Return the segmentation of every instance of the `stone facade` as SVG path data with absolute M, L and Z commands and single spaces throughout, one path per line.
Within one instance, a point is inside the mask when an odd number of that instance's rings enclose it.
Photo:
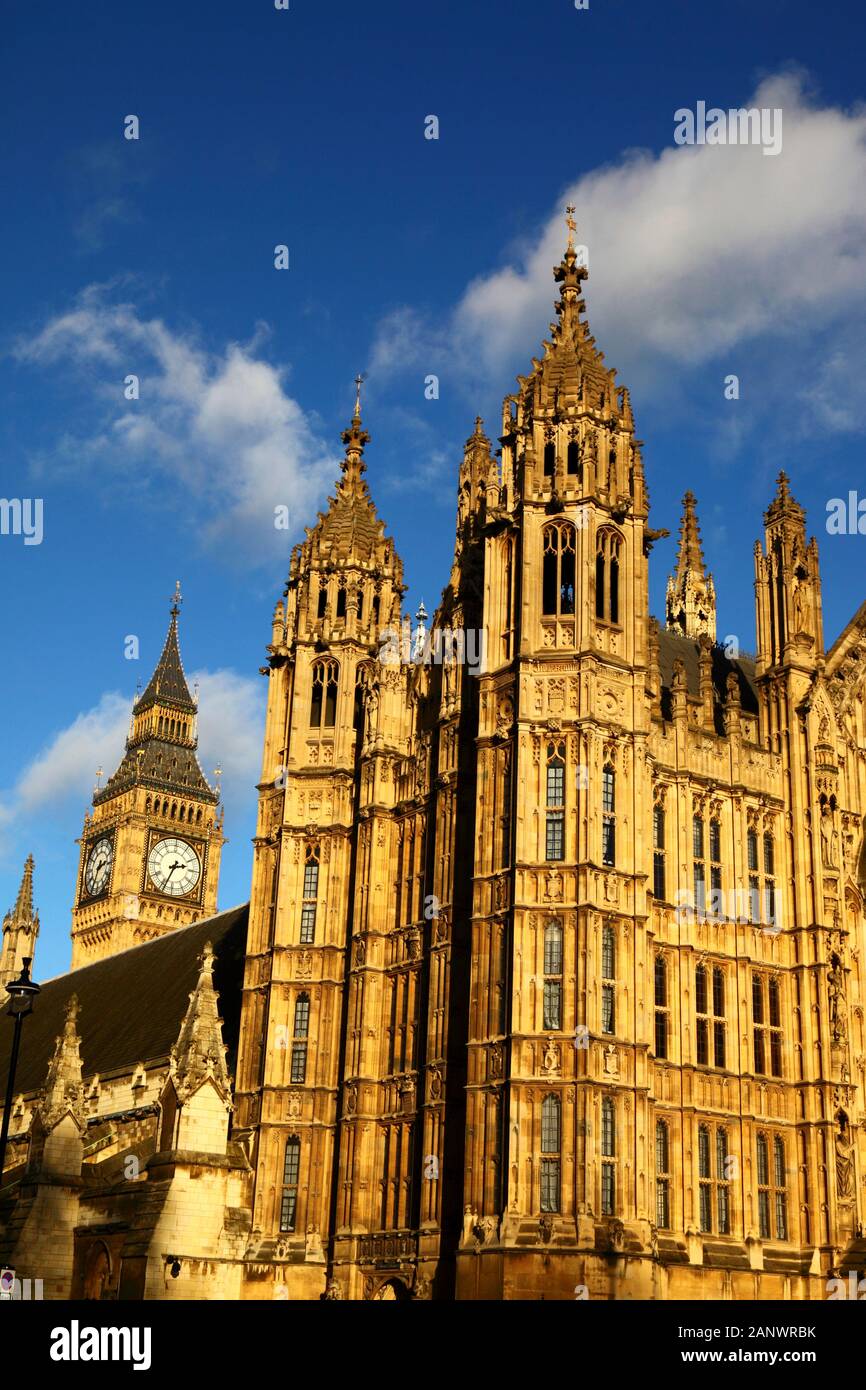
M 50 1183 L 69 1232 L 55 1287 L 112 1296 L 327 1299 L 824 1298 L 830 1273 L 864 1267 L 864 919 L 866 887 L 866 603 L 828 650 L 824 645 L 818 551 L 783 473 L 755 548 L 756 655 L 716 644 L 716 594 L 702 555 L 694 497 L 688 493 L 663 626 L 649 615 L 648 566 L 656 531 L 628 392 L 605 365 L 585 320 L 581 268 L 572 241 L 554 275 L 561 289 L 549 340 L 504 406 L 497 451 L 477 421 L 459 469 L 456 543 L 451 573 L 433 621 L 402 616 L 402 567 L 364 481 L 367 438 L 357 401 L 336 494 L 297 548 L 270 632 L 266 728 L 243 970 L 216 996 L 208 947 L 172 1053 L 141 1055 L 138 1099 L 129 1062 L 115 1070 L 132 1103 L 110 1141 L 115 1173 L 77 1148 L 90 1077 L 76 1071 L 73 1013 L 63 1027 L 67 1103 Z M 16 1141 L 32 1156 L 0 1195 L 4 1257 L 39 1276 L 45 1113 L 59 1114 L 51 1072 L 46 1086 L 19 1099 Z M 144 979 L 168 943 L 154 940 L 125 954 Z M 181 947 L 224 931 L 219 917 L 175 932 Z M 124 1180 L 118 1165 L 133 1151 L 146 1156 L 136 1181 Z

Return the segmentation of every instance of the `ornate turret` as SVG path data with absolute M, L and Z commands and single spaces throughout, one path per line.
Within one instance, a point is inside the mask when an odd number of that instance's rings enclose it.
M 57 1124 L 67 1112 L 72 1113 L 80 1123 L 84 1122 L 83 1076 L 80 1052 L 80 1038 L 77 1026 L 79 1007 L 77 996 L 73 994 L 67 1002 L 63 1032 L 57 1037 L 53 1055 L 50 1062 L 45 1084 L 37 1102 L 36 1107 L 46 1128 L 50 1128 Z
M 403 591 L 401 562 L 396 554 L 393 540 L 385 535 L 385 523 L 379 517 L 365 478 L 364 451 L 371 438 L 362 423 L 360 394 L 363 377 L 357 377 L 355 406 L 349 427 L 341 433 L 346 452 L 340 466 L 341 476 L 324 512 L 320 512 L 316 526 L 306 529 L 306 539 L 292 550 L 285 616 L 285 635 L 288 643 L 295 637 L 328 642 L 351 637 L 372 645 L 382 627 L 399 625 L 400 598 Z
M 214 953 L 211 943 L 207 941 L 202 952 L 198 981 L 189 996 L 189 1004 L 176 1043 L 172 1049 L 171 1071 L 176 1091 L 181 1101 L 189 1098 L 206 1080 L 211 1079 L 222 1097 L 226 1100 L 230 1093 L 230 1081 L 225 1059 L 226 1049 L 223 1041 L 221 1020 L 218 1009 L 218 995 L 213 982 Z
M 4 917 L 2 929 L 2 950 L 0 954 L 0 990 L 4 989 L 7 983 L 20 974 L 24 958 L 33 958 L 35 951 L 35 943 L 39 930 L 39 919 L 33 908 L 33 879 L 34 861 L 31 854 L 26 860 L 22 879 L 15 905 Z
M 817 543 L 814 537 L 806 543 L 806 512 L 793 497 L 787 475 L 780 471 L 775 495 L 764 515 L 765 543 L 763 550 L 759 541 L 755 546 L 755 575 L 758 651 L 757 674 L 764 674 L 769 668 L 793 662 L 809 667 L 823 655 L 823 637 L 820 574 Z
M 170 1073 L 164 1088 L 161 1102 L 163 1121 L 161 1140 L 161 1149 L 205 1153 L 226 1153 L 228 1134 L 228 1115 L 231 1110 L 231 1083 L 226 1063 L 226 1047 L 223 1041 L 221 1020 L 218 1009 L 218 995 L 213 983 L 214 954 L 211 943 L 206 942 L 201 956 L 198 980 L 189 997 L 189 1004 L 176 1042 L 171 1051 Z
M 80 1051 L 81 1041 L 77 1026 L 79 1007 L 77 998 L 74 994 L 67 1000 L 63 1032 L 56 1039 L 45 1082 L 34 1103 L 31 1122 L 28 1170 L 29 1175 L 76 1176 L 80 1174 L 83 1156 L 83 1141 L 86 1128 L 86 1105 L 84 1093 L 82 1061 Z
M 696 512 L 696 499 L 690 490 L 683 497 L 683 516 L 681 522 L 677 566 L 675 572 L 668 580 L 666 598 L 666 627 L 695 639 L 706 636 L 715 642 L 716 634 L 716 600 L 713 580 L 706 570 Z

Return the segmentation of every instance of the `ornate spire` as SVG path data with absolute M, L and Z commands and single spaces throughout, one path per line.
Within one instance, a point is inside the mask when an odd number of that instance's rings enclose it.
M 182 597 L 180 590 L 180 581 L 177 581 L 170 611 L 170 623 L 162 654 L 147 687 L 134 706 L 134 715 L 158 703 L 165 703 L 194 714 L 196 706 L 188 687 L 179 650 L 178 619 Z
M 34 861 L 31 853 L 26 860 L 22 879 L 14 907 L 4 916 L 2 928 L 3 937 L 0 955 L 0 988 L 19 975 L 24 957 L 33 958 L 35 942 L 39 932 L 39 919 L 33 908 L 33 881 Z
M 189 691 L 179 648 L 178 621 L 182 597 L 178 580 L 171 602 L 169 626 L 162 653 L 147 687 L 133 704 L 131 729 L 122 761 L 104 786 L 95 790 L 93 803 L 95 807 L 122 791 L 139 784 L 168 789 L 217 804 L 219 798 L 205 780 L 197 759 L 197 701 Z
M 7 914 L 4 920 L 4 931 L 8 924 L 29 923 L 34 920 L 38 923 L 38 917 L 34 919 L 33 908 L 33 882 L 34 860 L 31 853 L 26 860 L 23 874 L 15 905 L 11 912 Z
M 683 508 L 676 571 L 668 580 L 666 599 L 666 626 L 694 639 L 704 636 L 716 641 L 716 601 L 713 581 L 706 569 L 696 511 L 696 500 L 691 491 L 687 491 L 682 500 Z
M 780 471 L 777 480 L 777 486 L 775 495 L 764 515 L 765 526 L 770 527 L 775 523 L 783 521 L 788 521 L 800 528 L 804 528 L 806 516 L 803 508 L 796 501 L 791 493 L 789 479 L 785 471 Z
M 696 499 L 692 491 L 687 491 L 682 499 L 683 513 L 680 530 L 676 578 L 681 579 L 688 571 L 693 571 L 703 579 L 707 578 L 702 548 L 700 533 L 696 512 Z
M 49 1065 L 45 1084 L 40 1094 L 36 1107 L 45 1130 L 53 1128 L 69 1111 L 82 1126 L 85 1118 L 82 1065 L 80 1053 L 80 1037 L 77 1027 L 79 1008 L 77 997 L 73 994 L 67 1002 L 63 1032 L 56 1039 L 54 1052 Z
M 218 995 L 213 983 L 214 954 L 211 943 L 206 942 L 200 960 L 200 972 L 195 988 L 189 995 L 189 1005 L 171 1056 L 172 1079 L 179 1099 L 183 1102 L 196 1092 L 206 1080 L 212 1079 L 224 1100 L 228 1101 L 231 1089 L 225 1057 L 226 1049 L 222 1035 L 222 1026 L 218 1008 Z
M 356 391 L 355 407 L 350 427 L 342 432 L 342 440 L 346 448 L 346 455 L 341 464 L 343 479 L 338 486 L 343 490 L 347 485 L 351 490 L 355 490 L 366 470 L 362 455 L 364 448 L 370 440 L 369 434 L 362 428 L 361 409 L 361 388 L 366 376 L 360 373 L 355 379 Z
M 393 550 L 393 543 L 385 538 L 385 524 L 378 516 L 364 476 L 366 469 L 362 454 L 371 437 L 362 426 L 361 409 L 361 387 L 365 378 L 360 375 L 355 378 L 356 392 L 355 407 L 349 428 L 341 433 L 346 452 L 341 464 L 342 473 L 326 512 L 320 513 L 317 525 L 308 531 L 308 542 L 298 550 L 298 558 L 308 550 L 306 565 L 319 558 L 329 563 L 337 562 L 368 564 L 375 559 L 381 564 L 388 563 L 387 557 Z

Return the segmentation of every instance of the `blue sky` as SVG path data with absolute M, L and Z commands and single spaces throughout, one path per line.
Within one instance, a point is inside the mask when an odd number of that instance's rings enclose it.
M 0 68 L 0 155 L 4 193 L 0 362 L 0 495 L 44 500 L 42 545 L 0 535 L 0 619 L 4 655 L 0 699 L 0 912 L 13 902 L 25 854 L 33 850 L 42 927 L 36 969 L 41 978 L 67 969 L 76 844 L 98 766 L 113 770 L 137 680 L 146 682 L 161 647 L 175 578 L 183 580 L 182 647 L 187 671 L 200 677 L 202 766 L 222 764 L 228 837 L 219 902 L 226 907 L 247 898 L 264 683 L 257 674 L 292 543 L 323 503 L 336 470 L 357 371 L 367 371 L 368 482 L 405 563 L 410 605 L 434 607 L 450 568 L 459 452 L 479 412 L 495 437 L 501 398 L 540 347 L 555 296 L 550 270 L 565 243 L 561 207 L 573 200 L 589 260 L 588 315 L 597 340 L 631 392 L 652 495 L 652 524 L 673 532 L 652 554 L 652 607 L 659 612 L 686 487 L 696 491 L 708 562 L 717 581 L 720 632 L 753 646 L 753 546 L 778 468 L 786 467 L 821 548 L 827 646 L 862 601 L 866 537 L 825 534 L 827 499 L 866 488 L 863 465 L 866 176 L 862 11 L 854 5 L 735 1 L 724 6 L 601 0 L 578 12 L 571 0 L 361 4 L 212 0 L 205 6 L 46 3 L 8 12 Z M 774 158 L 753 147 L 675 147 L 674 112 L 702 100 L 720 108 L 757 104 L 784 110 L 783 150 Z M 273 507 L 290 506 L 293 533 L 274 531 Z M 274 245 L 289 246 L 290 270 L 274 270 Z M 140 376 L 140 400 L 123 399 L 127 374 Z M 123 140 L 126 115 L 139 116 L 140 140 Z M 124 659 L 124 637 L 140 637 L 140 661 Z M 740 399 L 725 400 L 724 376 L 739 376 Z M 424 400 L 427 374 L 440 376 L 439 400 Z M 423 138 L 427 115 L 439 116 L 439 140 Z

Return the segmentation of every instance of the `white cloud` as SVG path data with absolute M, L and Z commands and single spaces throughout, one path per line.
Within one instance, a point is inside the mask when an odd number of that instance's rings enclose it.
M 199 761 L 208 780 L 213 781 L 213 770 L 218 764 L 222 769 L 222 790 L 227 806 L 237 805 L 255 796 L 255 787 L 260 777 L 264 731 L 265 680 L 241 676 L 231 670 L 194 672 L 190 680 L 199 684 Z
M 674 366 L 686 368 L 765 340 L 796 337 L 800 375 L 792 390 L 806 390 L 808 344 L 820 327 L 862 314 L 866 281 L 866 111 L 821 107 L 806 91 L 802 77 L 789 74 L 767 78 L 746 103 L 732 93 L 729 105 L 783 108 L 783 150 L 776 158 L 766 158 L 758 146 L 674 146 L 671 111 L 671 147 L 657 155 L 636 151 L 565 186 L 535 240 L 513 250 L 507 265 L 472 281 L 444 323 L 425 321 L 418 311 L 405 307 L 391 312 L 381 323 L 373 357 L 383 371 L 415 368 L 444 356 L 469 387 L 528 359 L 545 335 L 555 294 L 551 269 L 561 258 L 564 244 L 563 205 L 577 205 L 578 241 L 587 245 L 590 276 L 589 319 L 609 362 L 635 381 L 663 378 Z
M 75 798 L 86 804 L 93 792 L 96 768 L 102 767 L 107 780 L 122 759 L 130 717 L 132 700 L 116 692 L 107 692 L 93 708 L 77 716 L 67 727 L 59 731 L 22 772 L 15 787 L 0 800 L 0 824 L 20 823 Z M 202 671 L 189 676 L 199 687 L 199 761 L 208 780 L 213 784 L 213 769 L 219 764 L 222 769 L 222 792 L 228 813 L 251 802 L 260 773 L 264 712 L 264 684 L 229 670 Z
M 286 534 L 274 526 L 275 507 L 288 506 L 294 529 L 314 511 L 338 471 L 338 457 L 318 435 L 317 422 L 285 391 L 285 371 L 257 356 L 264 333 L 261 324 L 251 344 L 231 343 L 219 354 L 206 351 L 193 334 L 175 332 L 158 318 L 144 318 L 132 304 L 112 302 L 110 287 L 92 286 L 82 292 L 73 308 L 46 323 L 36 334 L 16 344 L 17 359 L 36 366 L 61 364 L 84 369 L 92 380 L 95 367 L 107 374 L 99 394 L 105 415 L 98 430 L 86 441 L 72 441 L 76 455 L 85 452 L 91 464 L 120 473 L 139 461 L 136 483 L 163 487 L 166 473 L 187 490 L 196 506 L 203 541 L 231 539 L 232 552 L 243 546 L 266 562 L 270 550 L 285 551 Z M 140 400 L 125 401 L 119 386 L 131 371 L 140 377 Z
M 46 807 L 60 804 L 70 796 L 89 797 L 95 783 L 95 771 L 101 766 L 108 776 L 120 760 L 129 723 L 131 702 L 116 692 L 109 692 L 91 709 L 77 716 L 69 726 L 59 732 L 25 769 L 18 781 L 15 797 L 20 814 L 26 815 Z

